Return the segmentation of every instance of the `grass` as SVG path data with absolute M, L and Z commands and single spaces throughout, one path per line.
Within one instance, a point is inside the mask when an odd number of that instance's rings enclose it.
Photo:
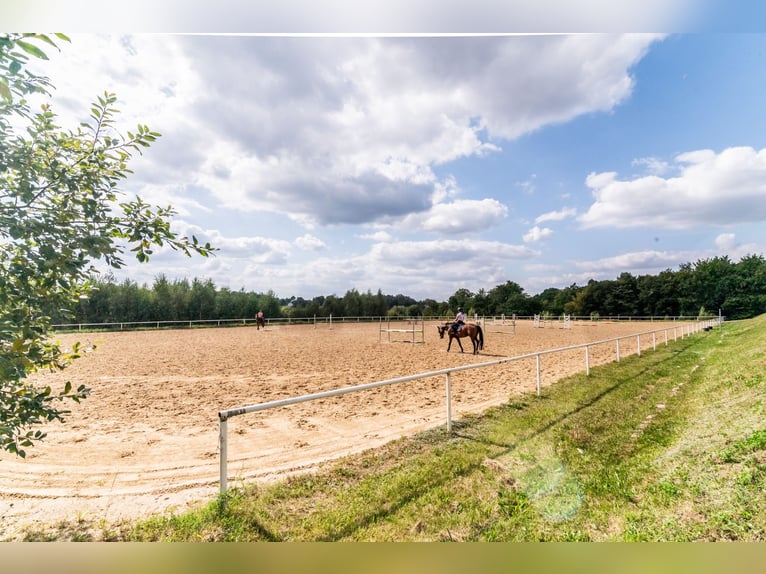
M 701 333 L 622 360 L 563 380 L 535 395 L 513 396 L 507 404 L 455 423 L 451 435 L 440 428 L 341 460 L 316 473 L 293 477 L 273 486 L 251 485 L 230 490 L 226 498 L 214 501 L 201 510 L 115 526 L 77 524 L 45 533 L 28 533 L 28 539 L 98 539 L 130 541 L 661 541 L 766 540 L 766 434 L 765 411 L 766 315 L 753 320 L 728 323 L 722 329 Z

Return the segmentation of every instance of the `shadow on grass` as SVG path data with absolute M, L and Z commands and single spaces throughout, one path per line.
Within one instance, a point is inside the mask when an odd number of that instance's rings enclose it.
M 453 435 L 466 440 L 494 446 L 505 449 L 499 454 L 503 455 L 511 453 L 527 442 L 544 434 L 560 424 L 592 407 L 617 390 L 641 379 L 653 370 L 667 362 L 677 359 L 679 355 L 688 352 L 696 345 L 696 341 L 690 341 L 683 349 L 673 348 L 670 355 L 655 361 L 636 372 L 631 376 L 623 378 L 615 377 L 618 381 L 605 388 L 580 405 L 555 417 L 514 442 L 506 443 L 491 440 L 484 434 L 477 436 L 453 431 Z M 613 376 L 603 371 L 607 370 L 611 371 L 617 367 L 615 362 L 591 369 L 591 378 L 600 375 L 612 378 Z M 622 361 L 645 361 L 647 356 L 643 353 L 641 357 L 634 355 Z M 579 374 L 560 380 L 556 385 L 575 379 L 583 377 L 585 375 Z M 545 392 L 541 397 L 532 396 L 532 400 L 545 399 L 549 400 L 556 398 Z M 458 425 L 458 427 L 475 428 L 475 426 L 470 424 Z M 509 404 L 499 407 L 505 410 L 511 408 Z M 522 408 L 526 409 L 530 404 L 526 403 Z M 595 370 L 598 375 L 593 375 Z

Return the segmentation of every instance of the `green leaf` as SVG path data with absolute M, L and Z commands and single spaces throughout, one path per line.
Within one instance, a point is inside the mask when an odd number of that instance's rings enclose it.
M 34 38 L 42 41 L 54 47 L 58 48 L 58 47 L 47 35 L 43 34 L 34 34 Z M 65 40 L 69 41 L 69 39 L 65 36 L 61 35 Z
M 0 78 L 0 97 L 1 97 L 8 102 L 12 101 L 12 96 L 6 80 L 5 78 Z
M 38 58 L 45 60 L 49 59 L 47 55 L 41 49 L 34 45 L 27 42 L 21 40 L 17 40 L 16 45 L 22 49 L 29 54 Z

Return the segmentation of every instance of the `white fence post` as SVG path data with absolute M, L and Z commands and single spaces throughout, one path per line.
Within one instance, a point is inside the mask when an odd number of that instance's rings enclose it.
M 227 418 L 221 417 L 220 422 L 219 437 L 220 459 L 220 494 L 225 494 L 227 490 L 227 462 L 228 458 L 227 453 Z
M 447 425 L 447 431 L 448 433 L 452 431 L 451 414 L 451 381 L 450 372 L 446 372 L 446 403 Z
M 539 352 L 536 356 L 536 376 L 537 396 L 541 396 L 541 362 L 540 355 Z

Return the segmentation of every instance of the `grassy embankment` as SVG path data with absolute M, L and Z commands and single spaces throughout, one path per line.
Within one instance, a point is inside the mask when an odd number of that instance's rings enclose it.
M 200 511 L 103 530 L 101 538 L 114 540 L 349 541 L 615 541 L 766 540 L 766 403 L 766 316 L 700 333 L 592 370 L 590 377 L 578 374 L 544 390 L 542 396 L 512 397 L 508 404 L 459 422 L 450 436 L 441 428 L 333 464 L 316 474 L 292 478 L 280 484 L 233 489 L 225 505 L 217 500 Z

